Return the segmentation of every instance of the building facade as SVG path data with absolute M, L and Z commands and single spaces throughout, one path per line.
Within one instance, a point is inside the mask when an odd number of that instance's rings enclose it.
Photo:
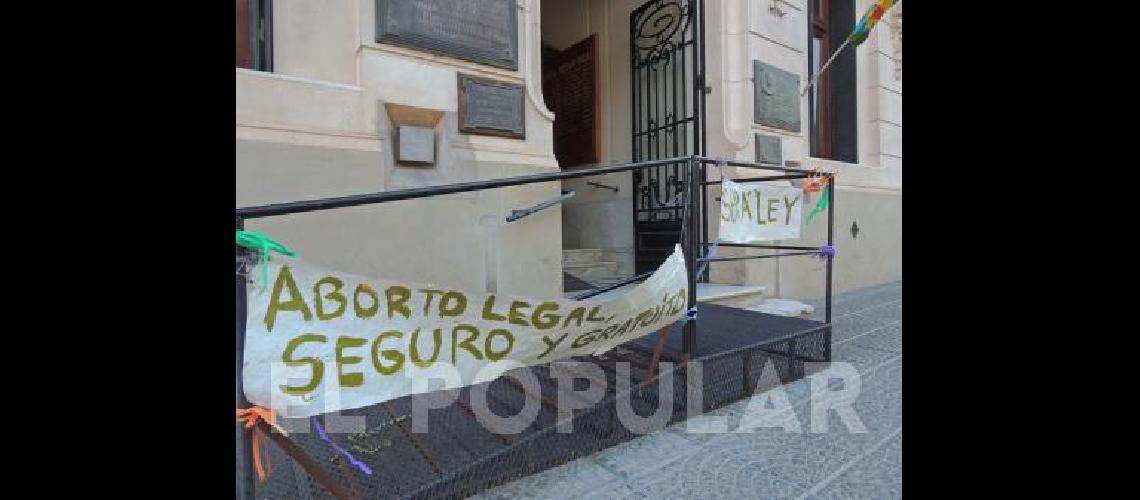
M 870 2 L 854 0 L 237 0 L 236 139 L 237 207 L 487 179 L 691 154 L 830 170 L 837 173 L 835 290 L 901 279 L 901 2 L 891 9 L 865 42 L 840 54 L 809 93 L 799 97 L 812 72 L 845 37 Z M 513 294 L 551 296 L 563 293 L 564 271 L 590 281 L 633 275 L 652 262 L 646 255 L 650 221 L 667 229 L 668 221 L 635 218 L 637 206 L 668 206 L 674 187 L 665 170 L 659 178 L 625 173 L 250 221 L 246 227 L 265 231 L 321 265 L 378 277 Z M 710 272 L 713 283 L 765 286 L 769 296 L 806 299 L 823 295 L 822 261 L 802 257 L 714 263 Z M 575 194 L 564 202 L 508 223 L 508 214 L 560 196 L 566 190 Z M 825 241 L 826 216 L 804 226 L 799 245 Z M 716 203 L 710 199 L 709 234 L 715 241 Z M 741 255 L 739 249 L 721 248 L 717 256 Z M 747 176 L 726 167 L 726 176 Z

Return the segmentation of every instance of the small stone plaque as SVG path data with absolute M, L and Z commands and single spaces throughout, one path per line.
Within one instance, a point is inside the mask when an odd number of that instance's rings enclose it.
M 407 163 L 425 165 L 433 165 L 435 161 L 435 138 L 433 129 L 425 127 L 406 125 L 399 125 L 397 129 L 397 160 L 401 163 Z
M 754 61 L 754 122 L 760 124 L 794 132 L 801 132 L 800 117 L 800 77 L 792 73 L 758 61 Z
M 511 70 L 518 70 L 518 29 L 516 0 L 376 0 L 376 41 L 412 47 Z
M 520 85 L 459 74 L 458 79 L 459 131 L 467 134 L 488 135 L 521 139 L 525 138 L 524 86 Z
M 783 165 L 781 141 L 779 136 L 756 134 L 756 152 L 755 156 L 757 162 Z

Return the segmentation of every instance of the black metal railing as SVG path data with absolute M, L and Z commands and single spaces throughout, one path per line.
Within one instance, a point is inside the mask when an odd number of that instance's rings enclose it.
M 707 200 L 707 188 L 719 182 L 705 182 L 708 165 L 723 165 L 781 173 L 773 176 L 743 178 L 736 182 L 759 182 L 812 177 L 816 172 L 769 164 L 718 160 L 696 155 L 606 166 L 589 169 L 537 174 L 461 183 L 245 207 L 236 209 L 236 229 L 243 230 L 247 219 L 252 219 L 432 197 L 449 194 L 469 192 L 625 172 L 634 172 L 666 165 L 681 165 L 683 215 L 681 241 L 687 268 L 688 290 L 688 309 L 697 306 L 697 283 L 703 278 L 697 274 L 701 262 L 718 262 L 819 254 L 819 247 L 757 244 L 713 243 L 707 241 L 707 208 L 701 200 Z M 241 371 L 243 363 L 246 314 L 246 281 L 241 275 L 237 277 L 236 378 L 236 398 L 238 407 L 249 407 L 243 391 Z M 253 462 L 249 446 L 251 431 L 239 425 L 238 498 L 253 498 Z M 825 284 L 825 322 L 819 328 L 826 329 L 824 359 L 830 359 L 830 331 L 832 319 L 832 286 L 833 264 L 830 258 L 826 261 Z M 761 250 L 795 251 L 791 253 L 775 253 L 725 258 L 708 258 L 705 250 L 715 244 Z M 696 352 L 696 319 L 686 322 L 683 328 L 682 351 L 685 360 Z M 833 245 L 835 200 L 834 174 L 824 173 L 831 179 L 830 202 L 827 209 L 827 245 Z M 646 273 L 601 290 L 592 291 L 578 298 L 590 296 L 646 278 Z M 310 471 L 318 482 L 331 481 L 323 471 Z M 245 250 L 238 247 L 239 260 L 244 257 Z
M 642 281 L 650 277 L 654 272 L 648 272 L 638 275 L 636 275 L 602 287 L 587 291 L 574 297 L 575 300 L 584 300 L 601 294 L 613 290 L 638 282 Z
M 600 188 L 614 191 L 615 192 L 619 192 L 621 188 L 600 183 L 592 181 L 587 181 L 586 184 L 596 188 Z

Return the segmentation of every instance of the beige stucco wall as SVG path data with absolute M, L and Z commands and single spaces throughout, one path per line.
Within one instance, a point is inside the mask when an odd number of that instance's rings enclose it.
M 538 0 L 518 0 L 520 69 L 512 71 L 374 42 L 374 0 L 329 0 L 317 3 L 301 0 L 277 0 L 274 4 L 274 74 L 237 69 L 236 206 L 243 206 L 557 171 L 551 147 L 551 115 L 542 102 L 538 84 Z M 553 297 L 561 292 L 561 213 L 557 206 L 507 225 L 503 219 L 510 212 L 558 195 L 558 182 L 248 221 L 247 228 L 262 230 L 295 248 L 304 259 L 345 271 L 480 290 Z M 456 73 L 460 72 L 526 85 L 526 140 L 458 134 Z M 442 111 L 444 116 L 436 127 L 437 161 L 433 167 L 404 167 L 394 163 L 392 127 L 383 104 L 387 102 Z
M 274 27 L 274 72 L 340 83 L 356 83 L 356 53 L 359 37 L 356 21 L 358 6 L 364 0 L 324 0 L 317 2 L 302 0 L 274 0 L 273 5 Z
M 901 219 L 902 199 L 898 193 L 876 189 L 849 187 L 840 189 L 836 194 L 835 244 L 837 257 L 833 264 L 833 291 L 838 292 L 864 286 L 902 279 Z M 821 259 L 801 256 L 769 260 L 780 260 L 778 290 L 781 297 L 802 299 L 820 297 L 825 293 L 825 264 Z M 826 216 L 820 216 L 813 223 L 804 225 L 801 241 L 823 242 L 826 236 Z M 858 222 L 859 231 L 855 237 L 850 230 L 853 222 Z

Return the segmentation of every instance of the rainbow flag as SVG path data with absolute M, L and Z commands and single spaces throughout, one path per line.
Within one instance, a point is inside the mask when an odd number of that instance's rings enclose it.
M 882 17 L 885 12 L 897 2 L 897 0 L 877 0 L 865 13 L 855 28 L 849 39 L 857 46 L 866 40 L 870 32 Z
M 856 26 L 854 30 L 832 54 L 811 79 L 807 86 L 806 85 L 800 95 L 806 95 L 807 91 L 815 85 L 818 79 L 819 75 L 825 71 L 843 49 L 853 42 L 854 46 L 858 46 L 866 40 L 870 32 L 882 17 L 884 13 L 892 7 L 899 0 L 876 0 L 865 13 Z

